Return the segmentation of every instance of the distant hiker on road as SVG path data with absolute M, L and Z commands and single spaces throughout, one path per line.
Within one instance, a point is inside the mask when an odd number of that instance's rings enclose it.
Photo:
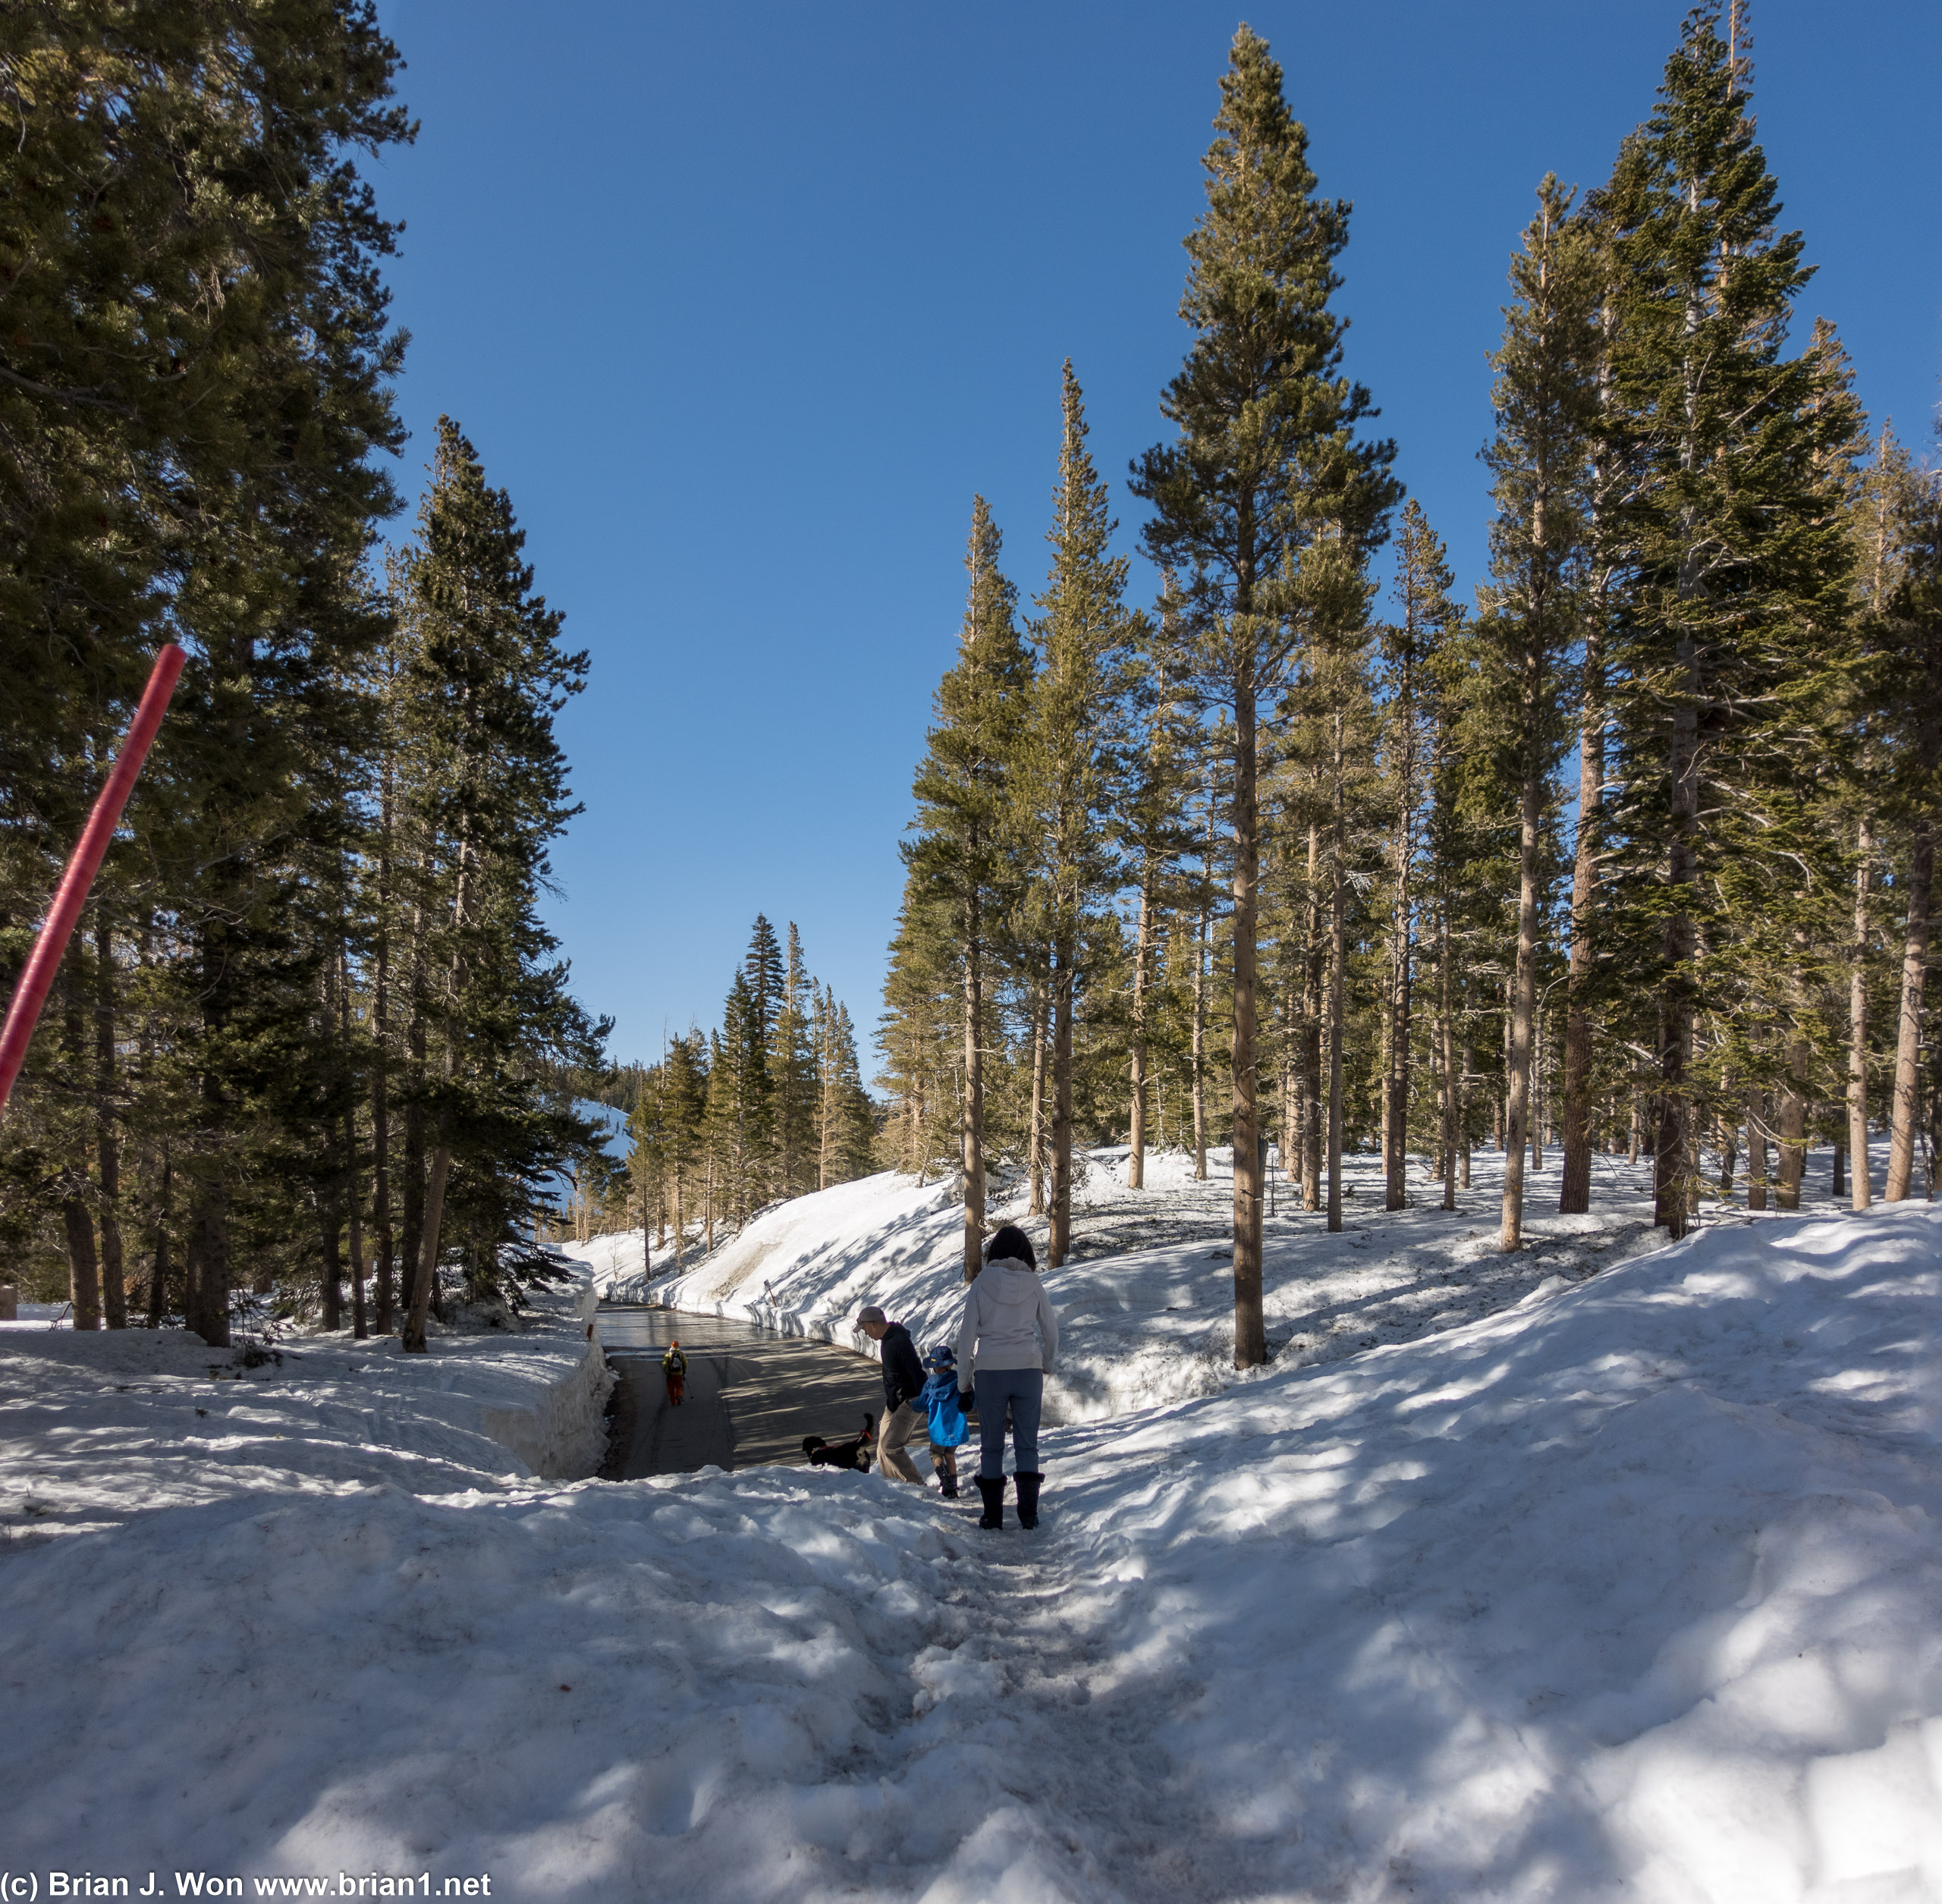
M 666 1384 L 668 1402 L 671 1406 L 680 1406 L 683 1403 L 687 1361 L 676 1339 L 672 1340 L 661 1361 Z
M 1054 1366 L 1059 1340 L 1055 1315 L 1036 1274 L 1035 1255 L 1029 1239 L 1016 1226 L 1005 1225 L 986 1244 L 985 1266 L 967 1291 L 956 1346 L 961 1384 L 967 1371 L 973 1377 L 972 1390 L 960 1390 L 960 1400 L 967 1414 L 975 1402 L 980 1422 L 981 1456 L 978 1485 L 984 1504 L 981 1528 L 1003 1528 L 1004 1472 L 1002 1465 L 1007 1412 L 1013 1434 L 1018 1516 L 1022 1527 L 1035 1529 L 1041 1481 L 1036 1447 L 1045 1376 Z
M 926 1418 L 932 1458 L 944 1497 L 955 1499 L 960 1495 L 955 1450 L 969 1439 L 969 1425 L 960 1402 L 956 1356 L 950 1344 L 940 1344 L 925 1359 L 924 1367 L 931 1371 L 919 1401 Z
M 859 1312 L 858 1322 L 870 1340 L 881 1344 L 881 1363 L 886 1408 L 878 1431 L 878 1459 L 881 1469 L 913 1485 L 922 1486 L 922 1478 L 905 1448 L 926 1419 L 917 1405 L 927 1379 L 908 1331 L 900 1324 L 888 1322 L 882 1308 L 870 1304 Z

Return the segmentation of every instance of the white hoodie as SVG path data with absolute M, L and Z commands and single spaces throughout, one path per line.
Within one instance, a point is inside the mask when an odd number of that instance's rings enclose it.
M 1038 1274 L 1020 1262 L 1006 1259 L 988 1262 L 967 1291 L 956 1346 L 958 1366 L 967 1384 L 979 1369 L 996 1370 L 1040 1368 L 1049 1374 L 1054 1365 L 1059 1339 L 1056 1318 Z

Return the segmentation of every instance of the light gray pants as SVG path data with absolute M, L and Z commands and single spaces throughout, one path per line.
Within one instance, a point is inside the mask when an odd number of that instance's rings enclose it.
M 882 1469 L 899 1479 L 922 1487 L 923 1479 L 905 1449 L 921 1428 L 928 1438 L 928 1419 L 907 1400 L 884 1419 L 878 1434 L 878 1459 Z

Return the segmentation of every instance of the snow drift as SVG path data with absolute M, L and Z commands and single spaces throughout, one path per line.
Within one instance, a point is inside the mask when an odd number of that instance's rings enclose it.
M 1942 1211 L 1906 1205 L 1865 1216 L 1735 1221 L 1579 1282 L 1550 1278 L 1510 1309 L 1312 1366 L 1286 1363 L 1224 1393 L 1048 1434 L 1045 1526 L 985 1536 L 935 1497 L 879 1479 L 801 1469 L 545 1488 L 501 1469 L 457 1491 L 457 1455 L 363 1453 L 367 1466 L 262 1485 L 215 1456 L 144 1509 L 113 1497 L 130 1442 L 90 1449 L 88 1420 L 12 1416 L 9 1488 L 65 1463 L 71 1532 L 14 1547 L 0 1567 L 0 1773 L 10 1791 L 5 1867 L 146 1871 L 491 1872 L 495 1896 L 1066 1901 L 1325 1899 L 1837 1904 L 1942 1898 L 1942 1374 L 1936 1359 Z M 429 1385 L 385 1431 L 416 1448 L 451 1433 Z M 83 1473 L 103 1501 L 81 1532 Z

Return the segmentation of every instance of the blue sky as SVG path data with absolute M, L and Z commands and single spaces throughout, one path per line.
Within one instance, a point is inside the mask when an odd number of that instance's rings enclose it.
M 1119 488 L 1123 545 L 1133 548 L 1139 509 L 1123 490 L 1127 460 L 1165 433 L 1156 399 L 1186 347 L 1176 306 L 1234 9 L 1195 4 L 677 5 L 583 0 L 380 0 L 421 135 L 372 169 L 383 209 L 408 225 L 391 274 L 398 320 L 414 334 L 399 395 L 413 434 L 401 476 L 415 493 L 440 412 L 457 416 L 519 511 L 541 586 L 592 658 L 592 687 L 561 719 L 583 814 L 555 854 L 561 896 L 548 907 L 588 1007 L 614 1017 L 617 1057 L 654 1054 L 665 1025 L 713 1022 L 756 913 L 800 924 L 809 961 L 871 1032 L 902 878 L 897 850 L 936 679 L 950 661 L 963 600 L 962 551 L 974 491 L 991 500 L 1023 595 L 1041 586 L 1057 447 L 1060 364 L 1070 354 L 1086 394 L 1095 460 Z M 1324 192 L 1356 204 L 1340 307 L 1352 319 L 1348 366 L 1375 394 L 1404 479 L 1446 539 L 1466 593 L 1481 573 L 1488 497 L 1478 463 L 1506 265 L 1543 173 L 1596 184 L 1623 134 L 1645 117 L 1685 9 L 1676 0 L 1253 6 L 1245 14 L 1282 61 Z M 1928 143 L 1942 72 L 1942 11 L 1931 5 L 1753 0 L 1756 112 L 1787 209 L 1820 269 L 1802 310 L 1840 325 L 1868 408 L 1927 451 L 1942 358 L 1942 195 Z

